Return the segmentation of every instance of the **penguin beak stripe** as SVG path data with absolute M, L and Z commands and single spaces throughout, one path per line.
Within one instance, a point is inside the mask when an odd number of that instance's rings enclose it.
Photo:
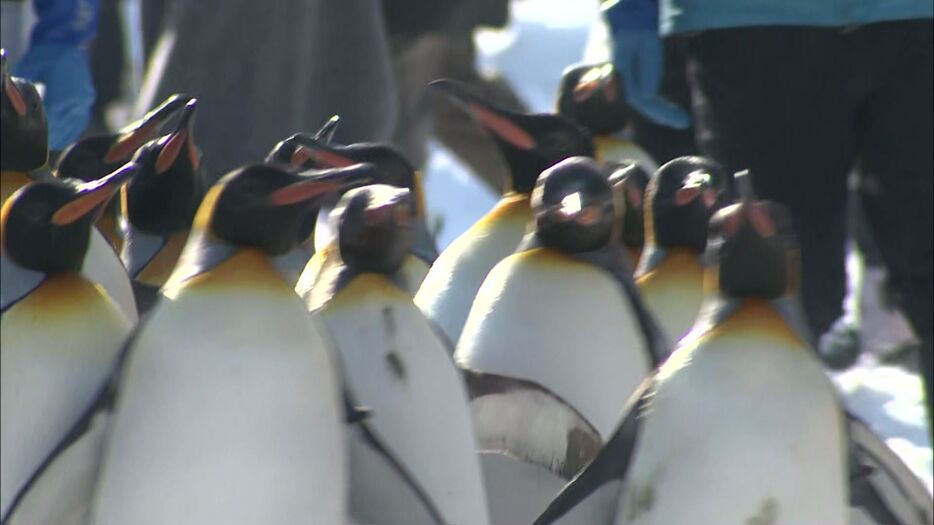
M 629 204 L 634 208 L 642 208 L 642 203 L 643 197 L 642 192 L 638 189 L 634 187 L 628 187 L 627 192 L 629 199 Z
M 314 152 L 314 157 L 316 161 L 329 168 L 336 168 L 347 167 L 358 163 L 357 162 L 338 154 L 324 150 L 319 150 Z
M 268 199 L 269 203 L 275 206 L 280 206 L 289 205 L 309 200 L 316 197 L 339 189 L 340 184 L 334 182 L 314 181 L 303 181 L 291 184 L 277 190 L 269 195 Z
M 59 226 L 67 225 L 76 221 L 105 204 L 115 194 L 116 187 L 105 187 L 98 190 L 78 198 L 66 204 L 57 210 L 52 218 L 52 223 Z
M 529 150 L 533 149 L 536 145 L 535 139 L 527 132 L 506 118 L 499 115 L 477 103 L 473 102 L 468 103 L 470 111 L 483 125 L 486 128 L 506 142 L 520 149 Z
M 4 88 L 9 99 L 15 111 L 22 117 L 26 115 L 26 106 L 21 94 L 11 79 L 7 78 L 4 81 Z
M 764 238 L 768 238 L 775 234 L 776 228 L 775 224 L 771 217 L 763 210 L 762 206 L 755 204 L 749 209 L 747 214 L 750 221 L 755 230 Z
M 196 170 L 200 167 L 200 157 L 199 152 L 195 144 L 191 135 L 189 133 L 188 137 L 189 157 L 192 167 Z
M 700 196 L 701 192 L 699 188 L 695 186 L 690 187 L 685 187 L 678 190 L 675 195 L 675 204 L 679 206 L 683 206 L 692 202 Z
M 706 207 L 709 209 L 713 208 L 716 204 L 717 200 L 717 195 L 715 190 L 711 189 L 705 189 L 702 193 L 703 200 Z
M 158 129 L 160 123 L 157 120 L 142 127 L 132 131 L 121 137 L 108 151 L 104 158 L 105 164 L 113 164 L 127 159 L 148 140 L 152 138 Z
M 294 151 L 292 155 L 290 160 L 290 164 L 294 167 L 299 167 L 303 165 L 312 158 L 312 154 L 305 148 L 299 145 Z
M 156 173 L 161 174 L 168 170 L 174 163 L 177 159 L 183 145 L 188 137 L 187 131 L 183 131 L 173 134 L 169 139 L 157 157 L 155 164 L 155 169 Z

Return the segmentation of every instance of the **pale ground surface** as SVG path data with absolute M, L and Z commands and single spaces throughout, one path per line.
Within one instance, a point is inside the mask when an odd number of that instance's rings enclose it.
M 546 111 L 552 108 L 560 73 L 568 65 L 580 61 L 582 56 L 605 58 L 607 50 L 600 45 L 600 31 L 590 32 L 597 18 L 596 2 L 563 2 L 559 0 L 526 0 L 513 4 L 513 23 L 503 32 L 482 32 L 477 38 L 481 51 L 478 59 L 481 69 L 501 72 L 512 84 L 523 99 L 536 111 Z M 901 368 L 879 364 L 871 352 L 863 355 L 857 366 L 833 376 L 848 406 L 859 416 L 868 422 L 925 482 L 930 491 L 932 485 L 932 453 L 925 422 L 920 377 Z M 444 225 L 437 241 L 442 249 L 489 209 L 497 198 L 471 176 L 459 162 L 440 147 L 432 146 L 433 152 L 426 170 L 428 174 L 426 188 L 431 214 L 442 216 Z M 871 344 L 882 343 L 880 333 L 890 334 L 897 341 L 905 328 L 873 306 L 876 276 L 868 273 L 863 300 L 864 338 Z

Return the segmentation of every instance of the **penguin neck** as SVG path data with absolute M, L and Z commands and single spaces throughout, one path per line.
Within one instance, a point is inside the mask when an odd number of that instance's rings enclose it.
M 24 186 L 33 181 L 27 172 L 15 170 L 2 170 L 0 173 L 0 204 L 6 201 L 11 195 Z
M 612 134 L 593 134 L 593 140 L 595 155 L 595 159 L 598 163 L 602 163 L 606 161 L 607 153 L 609 150 L 630 145 L 631 143 Z
M 174 269 L 189 238 L 190 230 L 186 229 L 163 236 L 148 234 L 129 227 L 127 235 L 127 240 L 124 251 L 124 261 L 134 281 L 152 287 L 159 288 L 168 281 Z
M 489 227 L 496 223 L 512 219 L 527 221 L 532 215 L 530 203 L 530 194 L 510 191 L 505 193 L 493 208 L 483 217 L 478 222 L 479 226 Z
M 797 304 L 791 295 L 771 300 L 759 298 L 737 298 L 716 293 L 707 295 L 702 305 L 695 325 L 683 340 L 682 345 L 695 343 L 703 339 L 729 334 L 735 334 L 740 337 L 749 337 L 762 336 L 782 342 L 790 347 L 808 349 L 808 334 L 803 332 L 802 319 L 797 316 Z
M 198 229 L 192 231 L 182 252 L 179 261 L 163 289 L 163 294 L 172 299 L 178 296 L 183 290 L 196 288 L 207 289 L 235 286 L 279 293 L 284 291 L 294 295 L 294 291 L 276 267 L 268 253 L 258 248 L 238 246 L 225 242 L 202 230 Z
M 686 247 L 662 247 L 648 242 L 642 251 L 634 276 L 640 281 L 652 279 L 654 275 L 671 272 L 687 273 L 700 279 L 703 271 L 701 260 L 702 252 Z

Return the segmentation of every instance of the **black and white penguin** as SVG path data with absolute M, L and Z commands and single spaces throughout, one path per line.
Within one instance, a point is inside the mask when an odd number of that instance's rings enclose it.
M 620 240 L 628 255 L 633 268 L 639 261 L 645 244 L 644 227 L 644 204 L 645 194 L 650 177 L 642 165 L 635 161 L 627 160 L 621 162 L 605 163 L 604 170 L 609 172 L 609 182 L 614 192 L 619 222 Z
M 657 317 L 669 340 L 676 343 L 691 328 L 697 316 L 703 297 L 703 257 L 707 236 L 707 225 L 711 216 L 723 200 L 729 176 L 719 164 L 703 157 L 690 156 L 677 158 L 663 165 L 653 176 L 646 189 L 644 217 L 645 225 L 645 245 L 635 272 L 636 281 L 648 306 Z
M 132 280 L 138 308 L 141 314 L 148 312 L 158 295 L 158 291 L 171 274 L 187 241 L 194 216 L 205 190 L 205 181 L 200 171 L 201 152 L 196 145 L 193 133 L 194 116 L 197 105 L 196 99 L 191 99 L 183 108 L 176 127 L 171 133 L 143 145 L 134 155 L 134 162 L 139 168 L 138 174 L 121 190 L 121 220 L 124 225 L 124 241 L 121 257 Z
M 414 303 L 399 277 L 416 235 L 411 193 L 409 189 L 380 184 L 347 191 L 330 215 L 331 227 L 336 233 L 339 259 L 305 299 L 334 342 L 341 360 L 348 394 L 354 401 L 373 410 L 367 426 L 411 474 L 440 512 L 444 523 L 489 523 L 485 493 L 472 430 L 465 386 L 450 358 L 450 352 Z M 352 516 L 360 522 L 412 523 L 422 511 L 407 498 L 387 497 L 400 489 L 390 478 L 377 486 L 372 481 L 383 469 L 371 467 L 354 469 L 351 478 Z M 360 465 L 362 456 L 351 439 L 351 464 Z
M 372 179 L 372 168 L 364 165 L 299 174 L 264 165 L 252 165 L 230 172 L 210 189 L 198 209 L 187 245 L 159 300 L 128 346 L 90 521 L 102 523 L 151 523 L 342 522 L 346 506 L 346 471 L 343 434 L 344 406 L 340 393 L 340 379 L 332 348 L 287 281 L 276 268 L 272 259 L 294 247 L 304 214 L 322 195 Z
M 344 166 L 360 162 L 372 163 L 377 169 L 380 183 L 407 189 L 411 193 L 408 201 L 412 207 L 413 219 L 412 228 L 414 239 L 404 260 L 401 272 L 398 276 L 406 290 L 412 295 L 416 293 L 431 265 L 437 257 L 438 251 L 427 224 L 427 210 L 421 173 L 417 170 L 396 150 L 390 146 L 376 143 L 361 143 L 343 146 L 331 144 L 300 134 L 290 138 L 295 142 L 297 155 L 303 162 L 320 168 Z M 321 211 L 315 231 L 315 253 L 308 262 L 296 286 L 296 291 L 305 298 L 315 286 L 316 279 L 329 272 L 329 267 L 339 262 L 338 248 L 334 233 L 329 226 L 320 219 L 325 216 Z
M 447 247 L 436 260 L 415 297 L 415 302 L 432 322 L 441 330 L 452 344 L 456 344 L 475 296 L 488 272 L 503 258 L 513 253 L 521 240 L 532 216 L 529 204 L 530 194 L 540 173 L 560 161 L 573 156 L 594 156 L 593 143 L 587 131 L 561 116 L 552 114 L 521 114 L 501 109 L 475 95 L 464 84 L 451 80 L 439 80 L 430 84 L 459 101 L 481 126 L 489 132 L 500 149 L 510 169 L 510 182 L 498 203 L 490 211 Z
M 76 178 L 85 181 L 93 181 L 105 175 L 117 167 L 129 161 L 141 146 L 159 135 L 162 127 L 172 116 L 188 102 L 189 97 L 177 94 L 171 96 L 140 119 L 129 124 L 117 132 L 83 138 L 66 148 L 57 163 L 56 170 L 58 176 Z M 97 226 L 118 253 L 122 249 L 123 235 L 119 222 L 119 201 L 115 199 L 101 217 Z
M 455 353 L 456 363 L 470 373 L 483 372 L 480 379 L 471 380 L 471 409 L 484 467 L 494 523 L 530 522 L 554 493 L 547 491 L 568 480 L 594 455 L 605 437 L 614 429 L 626 400 L 668 351 L 636 290 L 628 260 L 613 236 L 618 231 L 613 192 L 604 174 L 593 160 L 577 157 L 564 160 L 541 174 L 532 195 L 533 225 L 517 252 L 499 262 L 490 272 L 477 294 Z M 612 511 L 611 502 L 602 501 L 578 520 L 583 523 Z M 533 498 L 515 497 L 509 487 L 523 485 Z M 531 464 L 544 468 L 537 479 L 528 480 Z M 502 385 L 496 389 L 483 386 L 491 381 Z
M 808 345 L 796 297 L 799 267 L 789 216 L 779 205 L 756 200 L 741 175 L 737 177 L 745 188 L 742 201 L 718 212 L 710 222 L 709 265 L 704 281 L 710 292 L 693 329 L 656 373 L 641 386 L 627 404 L 624 419 L 592 462 L 558 495 L 534 523 L 540 525 L 553 522 L 604 483 L 622 478 L 624 487 L 614 523 L 653 524 L 694 523 L 814 523 L 841 525 L 849 523 L 929 523 L 932 516 L 930 494 L 885 445 L 857 420 L 846 414 L 813 349 Z
M 17 190 L 32 181 L 30 172 L 46 166 L 48 159 L 48 128 L 46 116 L 40 95 L 34 85 L 26 79 L 13 77 L 9 71 L 7 57 L 4 50 L 0 50 L 0 77 L 2 81 L 0 92 L 0 205 L 4 202 Z
M 55 179 L 32 182 L 13 194 L 5 203 L 0 214 L 0 262 L 0 294 L 2 301 L 0 320 L 0 406 L 0 449 L 0 513 L 4 519 L 34 473 L 90 405 L 104 383 L 132 325 L 109 296 L 98 286 L 79 273 L 88 247 L 94 220 L 117 190 L 137 169 L 129 164 L 98 181 L 83 184 Z M 35 520 L 31 523 L 56 523 L 60 521 Z
M 659 167 L 654 159 L 643 149 L 634 143 L 624 139 L 618 135 L 630 121 L 632 110 L 626 102 L 623 84 L 612 63 L 607 62 L 595 64 L 581 64 L 570 66 L 564 70 L 559 87 L 556 104 L 557 112 L 593 132 L 596 158 L 600 162 L 617 162 L 629 159 L 637 161 L 652 173 Z

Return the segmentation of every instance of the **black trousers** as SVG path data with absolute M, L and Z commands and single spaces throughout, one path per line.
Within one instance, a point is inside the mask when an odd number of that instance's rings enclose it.
M 711 30 L 688 37 L 688 81 L 691 88 L 696 137 L 701 151 L 733 170 L 750 169 L 759 196 L 783 203 L 791 212 L 801 247 L 803 297 L 805 309 L 815 336 L 824 332 L 841 315 L 841 300 L 845 291 L 844 251 L 847 175 L 858 160 L 864 179 L 859 193 L 867 221 L 904 311 L 923 343 L 922 362 L 930 409 L 932 355 L 932 234 L 934 127 L 932 104 L 932 23 L 930 19 L 879 23 L 852 28 L 764 27 Z

